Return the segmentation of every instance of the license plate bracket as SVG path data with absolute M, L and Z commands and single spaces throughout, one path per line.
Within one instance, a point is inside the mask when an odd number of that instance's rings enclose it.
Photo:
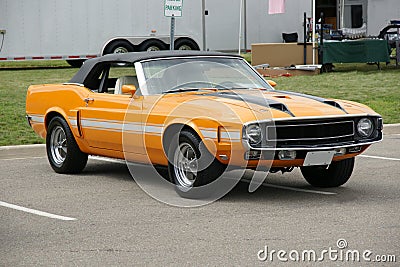
M 330 165 L 332 161 L 335 151 L 315 151 L 311 152 L 308 152 L 306 156 L 304 161 L 303 166 L 307 166 L 324 165 Z

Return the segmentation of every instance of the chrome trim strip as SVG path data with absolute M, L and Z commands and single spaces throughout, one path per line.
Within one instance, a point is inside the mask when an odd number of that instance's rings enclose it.
M 31 121 L 33 122 L 40 123 L 44 123 L 44 119 L 45 119 L 43 115 L 30 115 Z
M 278 142 L 283 141 L 299 141 L 316 140 L 331 139 L 338 138 L 354 136 L 354 131 L 353 134 L 337 136 L 328 137 L 314 138 L 306 138 L 290 139 L 268 139 L 268 141 Z
M 273 127 L 281 127 L 281 128 L 286 127 L 290 127 L 305 126 L 318 125 L 331 124 L 348 123 L 352 123 L 354 127 L 354 121 L 339 121 L 335 122 L 330 122 L 314 123 L 297 124 L 283 125 L 278 125 Z M 271 127 L 273 126 L 266 126 L 268 127 L 266 128 Z
M 166 60 L 182 59 L 199 58 L 225 58 L 236 59 L 240 59 L 244 60 L 243 58 L 239 56 L 221 55 L 198 55 L 196 56 L 183 56 L 167 57 L 153 58 L 149 59 L 145 59 L 141 61 L 138 62 L 140 63 L 144 63 L 153 61 Z
M 27 114 L 25 117 L 29 126 L 32 127 L 31 121 L 32 119 L 32 117 Z
M 344 145 L 339 146 L 341 145 L 318 147 L 290 147 L 270 148 L 255 148 L 251 147 L 245 143 L 244 145 L 246 150 L 266 151 L 270 151 L 289 150 L 296 150 L 296 151 L 300 150 L 304 151 L 305 150 L 315 151 L 316 150 L 329 150 L 339 148 L 345 148 L 359 146 L 369 145 L 374 144 L 380 142 L 384 138 L 374 141 L 354 144 Z
M 63 83 L 63 85 L 73 85 L 77 86 L 84 87 L 84 85 L 79 83 L 72 83 L 66 82 L 68 83 Z
M 140 91 L 143 96 L 145 96 L 149 95 L 147 84 L 144 73 L 143 67 L 141 63 L 142 62 L 137 62 L 133 65 L 135 66 L 136 75 L 138 80 L 139 86 Z
M 381 116 L 376 114 L 372 114 L 363 113 L 359 114 L 354 114 L 334 115 L 315 116 L 297 117 L 276 118 L 265 120 L 255 121 L 251 121 L 244 123 L 244 127 L 249 125 L 250 124 L 259 123 L 257 124 L 264 123 L 272 123 L 276 121 L 291 121 L 304 120 L 321 119 L 344 118 L 365 117 L 376 117 L 380 118 Z

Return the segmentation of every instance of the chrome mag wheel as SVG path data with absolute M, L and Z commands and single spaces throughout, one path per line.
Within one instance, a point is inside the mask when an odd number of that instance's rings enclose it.
M 50 142 L 51 146 L 51 153 L 54 163 L 60 166 L 62 165 L 65 160 L 67 156 L 67 140 L 66 135 L 64 129 L 60 126 L 56 126 L 53 130 L 51 134 Z
M 174 160 L 174 172 L 178 186 L 182 187 L 182 189 L 190 190 L 193 186 L 197 178 L 198 172 L 198 160 L 195 149 L 192 146 L 192 145 L 186 142 L 182 142 L 179 146 L 175 153 Z

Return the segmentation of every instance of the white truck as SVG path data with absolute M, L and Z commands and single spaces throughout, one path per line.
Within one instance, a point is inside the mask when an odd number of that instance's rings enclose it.
M 86 59 L 100 56 L 104 54 L 134 51 L 157 50 L 169 49 L 170 18 L 164 16 L 164 10 L 165 0 L 28 0 L 0 0 L 0 61 L 59 59 L 66 60 L 72 65 L 80 65 Z M 239 45 L 239 31 L 241 27 L 241 47 L 245 49 L 255 42 L 282 42 L 281 32 L 298 32 L 301 39 L 303 12 L 311 13 L 310 0 L 291 0 L 287 1 L 286 13 L 281 15 L 268 15 L 268 0 L 183 0 L 183 17 L 176 18 L 175 49 L 195 49 L 227 51 L 237 50 Z

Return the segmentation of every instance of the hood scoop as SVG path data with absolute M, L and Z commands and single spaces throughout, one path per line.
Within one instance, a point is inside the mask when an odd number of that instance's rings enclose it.
M 233 93 L 231 92 L 215 92 L 217 93 L 212 93 L 206 94 L 204 95 L 210 96 L 214 96 L 229 99 L 235 100 L 242 101 L 246 103 L 250 103 L 258 105 L 262 107 L 267 107 L 281 111 L 286 113 L 292 116 L 292 117 L 296 117 L 295 116 L 288 108 L 285 104 L 272 99 L 268 99 L 261 97 L 250 95 Z
M 269 107 L 286 113 L 292 116 L 293 117 L 295 117 L 295 115 L 289 110 L 285 104 L 277 102 L 273 103 L 269 103 Z
M 330 105 L 339 109 L 343 111 L 347 114 L 349 113 L 338 103 L 332 100 L 325 100 L 322 102 L 328 105 Z
M 276 92 L 291 95 L 302 97 L 314 100 L 328 105 L 332 106 L 341 110 L 347 114 L 349 113 L 338 103 L 333 100 L 328 100 L 324 98 L 319 97 L 300 93 L 293 92 L 281 91 L 276 90 Z

